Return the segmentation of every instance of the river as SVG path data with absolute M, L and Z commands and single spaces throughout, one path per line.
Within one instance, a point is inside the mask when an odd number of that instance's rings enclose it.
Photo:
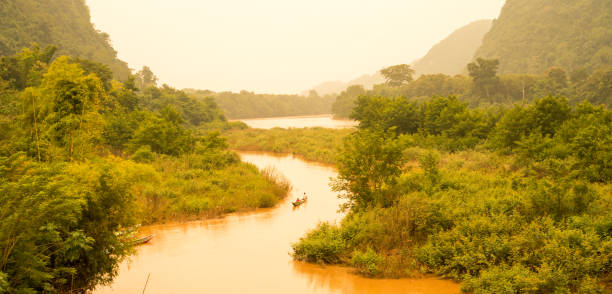
M 314 116 L 304 116 L 282 117 L 251 119 L 244 119 L 240 120 L 248 125 L 249 127 L 263 129 L 270 129 L 275 127 L 290 128 L 319 127 L 339 129 L 337 128 L 348 128 L 357 126 L 358 122 L 350 120 L 343 120 L 333 119 L 332 115 L 318 115 Z
M 433 294 L 459 293 L 458 284 L 446 280 L 432 279 L 368 279 L 352 274 L 350 269 L 336 266 L 322 266 L 293 261 L 290 255 L 291 245 L 321 221 L 339 221 L 343 216 L 336 211 L 341 202 L 329 188 L 329 179 L 337 174 L 332 167 L 305 161 L 289 156 L 275 156 L 266 153 L 239 153 L 243 161 L 251 162 L 260 168 L 273 167 L 290 181 L 294 187 L 289 196 L 275 207 L 246 214 L 234 214 L 221 219 L 151 226 L 142 228 L 142 234 L 155 234 L 155 238 L 149 243 L 138 247 L 137 254 L 120 266 L 119 275 L 111 286 L 97 288 L 95 293 L 141 293 L 147 281 L 146 293 L 320 293 L 352 293 L 359 294 L 380 293 Z M 305 192 L 309 197 L 309 201 L 301 207 L 293 209 L 291 201 Z

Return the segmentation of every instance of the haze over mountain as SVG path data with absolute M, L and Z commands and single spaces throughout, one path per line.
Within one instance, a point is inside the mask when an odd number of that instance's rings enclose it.
M 471 23 L 457 30 L 439 43 L 433 46 L 425 56 L 412 64 L 412 68 L 415 70 L 417 75 L 428 74 L 436 74 L 441 73 L 449 75 L 461 74 L 466 71 L 466 66 L 472 59 L 477 49 L 481 46 L 484 35 L 490 30 L 493 22 L 492 20 L 480 20 Z
M 347 88 L 353 85 L 362 85 L 366 89 L 372 89 L 375 84 L 384 83 L 384 78 L 377 72 L 373 74 L 365 74 L 355 79 L 351 80 L 347 82 L 337 81 L 324 82 L 313 87 L 312 90 L 314 90 L 320 95 L 338 94 L 343 91 Z M 305 92 L 307 95 L 308 91 Z
M 437 42 L 457 28 L 474 20 L 497 17 L 505 0 L 468 0 L 460 1 L 442 0 L 420 1 L 391 0 L 354 2 L 349 0 L 328 1 L 268 0 L 255 1 L 245 0 L 214 1 L 186 0 L 163 1 L 139 0 L 86 0 L 91 8 L 93 22 L 97 28 L 109 33 L 121 59 L 128 61 L 134 69 L 148 65 L 162 82 L 180 88 L 208 89 L 216 92 L 249 90 L 257 93 L 296 94 L 324 81 L 348 81 L 366 73 L 372 74 L 384 67 L 402 63 L 409 63 L 422 56 Z
M 470 62 L 479 46 L 482 44 L 482 38 L 489 30 L 492 24 L 492 20 L 480 20 L 471 23 L 455 31 L 450 35 L 432 47 L 426 55 L 411 64 L 412 68 L 416 70 L 416 75 L 441 73 L 451 75 L 459 74 L 466 71 L 466 65 Z M 383 83 L 385 79 L 377 72 L 373 74 L 367 74 L 347 82 L 337 81 L 331 81 L 322 83 L 315 86 L 312 89 L 323 95 L 339 93 L 353 85 L 362 85 L 366 90 L 372 89 L 373 85 Z
M 0 4 L 0 55 L 6 56 L 11 55 L 36 42 L 40 46 L 53 45 L 58 47 L 57 55 L 68 55 L 88 59 L 108 65 L 113 72 L 116 78 L 123 80 L 127 78 L 129 71 L 127 64 L 116 57 L 117 53 L 109 43 L 109 34 L 96 30 L 90 21 L 89 9 L 83 0 L 2 0 Z
M 500 62 L 499 69 L 500 73 L 542 73 L 553 66 L 560 67 L 568 71 L 584 68 L 592 70 L 602 66 L 612 65 L 612 0 L 508 0 L 502 10 L 500 15 L 484 38 L 482 46 L 477 50 L 476 57 L 491 58 L 497 58 Z

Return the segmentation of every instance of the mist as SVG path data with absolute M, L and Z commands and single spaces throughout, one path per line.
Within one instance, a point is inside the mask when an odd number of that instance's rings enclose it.
M 394 0 L 378 1 L 325 1 L 321 0 L 303 1 L 272 0 L 250 1 L 239 0 L 221 1 L 177 0 L 172 1 L 152 0 L 87 0 L 95 28 L 110 34 L 113 47 L 118 51 L 118 57 L 128 62 L 131 68 L 138 69 L 145 65 L 149 65 L 162 82 L 180 88 L 209 89 L 215 91 L 239 91 L 244 89 L 261 93 L 299 93 L 321 82 L 336 80 L 346 81 L 364 74 L 371 74 L 386 66 L 403 63 L 410 63 L 421 57 L 434 45 L 456 29 L 474 20 L 497 18 L 504 0 L 436 0 L 427 2 Z

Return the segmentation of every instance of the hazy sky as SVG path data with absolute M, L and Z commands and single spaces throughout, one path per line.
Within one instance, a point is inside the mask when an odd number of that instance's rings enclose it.
M 361 75 L 373 73 L 386 66 L 411 62 L 421 57 L 436 43 L 460 27 L 476 20 L 497 17 L 505 0 L 249 0 L 86 0 L 90 8 L 93 22 L 97 28 L 109 34 L 120 59 L 127 61 L 131 68 L 138 69 L 148 64 L 162 82 L 178 88 L 191 88 L 238 91 L 245 89 L 256 92 L 279 93 L 299 93 L 321 82 L 336 80 L 348 81 Z

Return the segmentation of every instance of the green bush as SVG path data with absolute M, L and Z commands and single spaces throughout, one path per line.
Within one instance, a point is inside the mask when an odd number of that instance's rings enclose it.
M 543 293 L 539 287 L 546 283 L 538 274 L 534 273 L 527 268 L 519 265 L 514 267 L 500 266 L 493 267 L 483 272 L 480 276 L 467 278 L 465 283 L 462 287 L 462 291 L 478 294 L 504 294 L 527 293 Z M 556 292 L 546 292 L 549 293 L 558 293 Z
M 268 208 L 273 207 L 277 202 L 277 198 L 272 194 L 268 193 L 264 193 L 260 195 L 258 202 L 258 207 L 261 208 Z
M 355 251 L 351 262 L 354 267 L 356 267 L 361 274 L 372 277 L 377 275 L 381 273 L 381 264 L 383 260 L 382 256 L 378 255 L 375 251 L 368 247 L 365 252 Z
M 132 160 L 136 162 L 143 163 L 151 163 L 156 160 L 155 159 L 155 153 L 151 151 L 151 147 L 147 145 L 143 145 L 145 146 L 141 146 L 138 150 L 137 149 L 131 157 Z
M 342 238 L 340 230 L 337 226 L 332 225 L 328 223 L 320 223 L 315 229 L 307 233 L 305 237 L 301 238 L 299 242 L 292 245 L 294 258 L 300 260 L 308 262 L 336 264 L 340 262 L 346 248 L 345 242 Z

